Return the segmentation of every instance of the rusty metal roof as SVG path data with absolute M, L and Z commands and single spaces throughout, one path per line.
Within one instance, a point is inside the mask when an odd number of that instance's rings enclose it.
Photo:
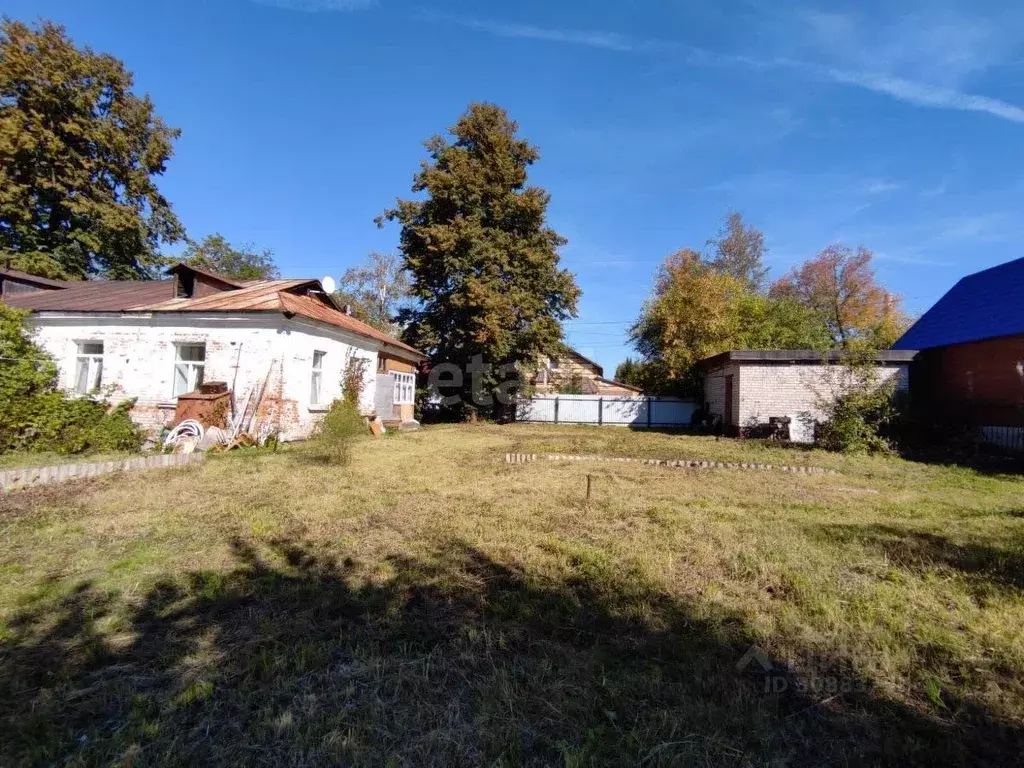
M 3 300 L 10 306 L 35 311 L 103 312 L 126 311 L 142 305 L 155 303 L 173 296 L 174 280 L 152 281 L 85 281 L 74 283 L 63 289 L 5 296 Z
M 56 280 L 42 277 L 28 273 L 13 269 L 5 268 L 0 268 L 0 277 L 4 277 L 23 282 L 26 282 L 49 288 L 62 288 L 78 284 L 74 281 Z
M 199 298 L 172 298 L 162 302 L 138 306 L 136 309 L 148 311 L 245 311 L 268 310 L 283 311 L 278 294 L 282 291 L 318 286 L 317 280 L 270 280 L 237 289 L 218 292 Z
M 328 324 L 387 345 L 394 350 L 407 352 L 417 362 L 426 357 L 419 351 L 387 334 L 340 311 L 316 279 L 266 280 L 219 292 L 200 298 L 173 298 L 175 279 L 154 281 L 84 281 L 62 290 L 5 296 L 4 301 L 11 306 L 36 311 L 81 312 L 275 312 L 301 316 Z M 317 295 L 308 295 L 309 290 Z
M 372 326 L 308 296 L 297 295 L 281 291 L 280 296 L 285 310 L 292 313 L 333 325 L 357 334 L 375 339 L 391 346 L 414 354 L 418 361 L 426 356 L 414 348 L 377 329 Z
M 166 274 L 175 274 L 181 271 L 190 271 L 204 276 L 227 286 L 238 288 L 257 281 L 243 281 L 209 270 L 191 265 L 184 262 L 180 262 L 166 270 Z

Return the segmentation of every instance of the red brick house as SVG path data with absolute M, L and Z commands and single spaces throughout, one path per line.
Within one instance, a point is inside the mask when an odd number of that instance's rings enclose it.
M 914 399 L 948 421 L 983 428 L 1019 428 L 1024 434 L 1024 259 L 1018 259 L 963 278 L 913 325 L 894 345 L 893 349 L 919 349 L 920 354 L 911 369 L 910 386 Z

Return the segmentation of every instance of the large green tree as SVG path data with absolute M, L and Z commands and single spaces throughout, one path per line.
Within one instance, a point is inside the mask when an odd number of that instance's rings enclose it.
M 251 243 L 233 247 L 221 234 L 211 234 L 199 242 L 190 242 L 180 259 L 186 264 L 240 280 L 249 280 L 272 279 L 279 277 L 279 271 L 273 259 L 273 252 L 267 248 L 259 252 Z
M 518 127 L 502 107 L 475 102 L 450 130 L 453 141 L 438 135 L 425 142 L 429 157 L 414 178 L 413 193 L 425 193 L 425 199 L 401 200 L 380 218 L 401 224 L 401 251 L 417 305 L 402 315 L 406 339 L 428 352 L 433 365 L 449 362 L 463 371 L 459 412 L 488 410 L 503 391 L 500 385 L 513 366 L 533 366 L 539 354 L 552 353 L 560 347 L 562 321 L 575 315 L 579 290 L 571 273 L 559 267 L 558 248 L 567 242 L 545 222 L 550 195 L 538 186 L 527 186 L 528 168 L 539 159 L 538 149 L 517 135 Z M 479 359 L 487 368 L 481 372 Z
M 872 265 L 873 254 L 862 246 L 855 250 L 840 243 L 828 247 L 774 283 L 770 292 L 773 297 L 792 299 L 811 309 L 824 318 L 835 345 L 843 347 L 855 346 L 882 349 L 891 346 L 909 326 L 910 320 L 900 307 L 901 297 L 890 292 L 878 282 Z
M 159 244 L 178 241 L 185 233 L 168 202 L 159 191 L 154 179 L 163 173 L 179 131 L 169 128 L 156 114 L 150 98 L 133 94 L 133 76 L 117 58 L 75 46 L 62 27 L 46 21 L 34 28 L 6 18 L 0 23 L 0 250 L 7 265 L 49 277 L 83 278 L 98 275 L 119 280 L 149 277 L 163 262 L 158 253 Z
M 700 254 L 689 249 L 668 256 L 658 272 L 652 297 L 645 303 L 640 317 L 631 329 L 631 339 L 642 357 L 642 364 L 632 372 L 647 390 L 668 394 L 700 395 L 701 378 L 695 364 L 705 358 L 733 349 L 827 349 L 830 341 L 827 325 L 817 312 L 790 298 L 771 298 L 753 291 L 748 281 L 717 269 L 702 261 Z

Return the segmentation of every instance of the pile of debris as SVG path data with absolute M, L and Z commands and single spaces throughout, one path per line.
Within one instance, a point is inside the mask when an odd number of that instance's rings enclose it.
M 227 451 L 239 448 L 272 445 L 276 447 L 278 438 L 276 430 L 267 425 L 259 425 L 257 416 L 272 370 L 272 366 L 266 377 L 249 391 L 240 408 L 236 408 L 233 397 L 225 382 L 210 382 L 200 385 L 196 391 L 179 396 L 175 416 L 175 427 L 164 435 L 161 442 L 164 449 L 180 453 L 191 453 L 195 451 Z

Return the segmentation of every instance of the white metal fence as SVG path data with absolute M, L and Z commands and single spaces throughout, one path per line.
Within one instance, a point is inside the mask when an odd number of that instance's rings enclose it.
M 538 395 L 521 403 L 517 413 L 517 421 L 562 424 L 586 424 L 627 426 L 643 428 L 690 426 L 693 414 L 698 407 L 695 401 L 668 397 L 572 395 Z

